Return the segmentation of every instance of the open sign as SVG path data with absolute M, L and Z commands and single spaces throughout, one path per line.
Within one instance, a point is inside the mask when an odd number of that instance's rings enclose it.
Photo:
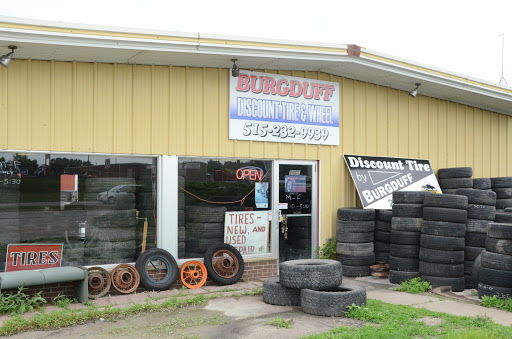
M 261 181 L 263 176 L 263 171 L 261 168 L 255 167 L 249 166 L 251 167 L 246 167 L 238 169 L 236 172 L 236 178 L 240 180 L 257 180 Z

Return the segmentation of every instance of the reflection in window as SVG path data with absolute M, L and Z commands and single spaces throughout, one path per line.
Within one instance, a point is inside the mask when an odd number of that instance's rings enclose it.
M 156 158 L 100 155 L 56 154 L 0 152 L 0 263 L 3 271 L 7 244 L 22 243 L 50 243 L 63 244 L 63 266 L 74 265 L 88 265 L 115 264 L 135 261 L 135 257 L 142 245 L 143 221 L 136 218 L 138 210 L 140 218 L 147 218 L 149 225 L 147 235 L 147 247 L 154 247 L 156 240 L 156 226 L 155 222 L 156 210 Z
M 271 205 L 270 197 L 271 181 L 271 161 L 239 159 L 211 158 L 179 158 L 178 197 L 179 206 L 178 215 L 178 258 L 201 258 L 210 246 L 224 242 L 224 222 L 226 211 L 246 211 L 269 210 Z

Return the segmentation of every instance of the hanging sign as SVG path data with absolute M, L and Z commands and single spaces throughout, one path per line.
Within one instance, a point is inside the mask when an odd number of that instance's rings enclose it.
M 429 160 L 402 158 L 379 157 L 373 156 L 344 155 L 345 161 L 357 190 L 364 209 L 391 209 L 392 205 L 392 193 L 395 191 L 428 191 L 441 194 L 441 190 L 431 166 Z
M 238 77 L 230 76 L 229 133 L 229 139 L 240 140 L 267 141 L 325 145 L 339 145 L 339 126 L 340 94 L 339 83 L 280 75 L 245 71 L 241 71 Z
M 243 212 L 226 212 L 224 233 L 225 243 L 233 246 L 243 255 L 268 253 L 269 227 L 269 211 L 245 211 Z
M 47 268 L 60 267 L 62 255 L 62 244 L 9 244 L 7 248 L 6 264 L 5 269 L 6 272 L 14 271 L 31 270 L 42 269 Z

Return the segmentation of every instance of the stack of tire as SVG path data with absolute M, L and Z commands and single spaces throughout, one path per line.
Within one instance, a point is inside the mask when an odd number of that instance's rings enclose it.
M 178 258 L 184 258 L 185 254 L 185 238 L 186 234 L 185 225 L 185 194 L 181 188 L 185 188 L 185 180 L 183 176 L 178 176 L 178 235 Z
M 419 276 L 419 252 L 420 236 L 422 221 L 424 192 L 404 191 L 394 191 L 392 197 L 393 201 L 390 239 L 389 276 L 390 282 L 397 284 L 402 282 Z
M 337 213 L 338 217 L 337 223 L 336 238 L 337 244 L 336 248 L 338 261 L 343 265 L 343 275 L 349 277 L 367 276 L 371 274 L 371 265 L 375 264 L 374 244 L 373 241 L 375 226 L 375 210 L 371 209 L 345 208 L 339 208 Z
M 491 178 L 491 186 L 492 190 L 496 193 L 496 209 L 501 212 L 507 208 L 512 207 L 512 177 L 498 177 L 496 178 Z
M 304 260 L 291 260 L 280 264 L 280 276 L 267 279 L 263 282 L 263 301 L 268 304 L 284 306 L 301 306 L 302 311 L 309 314 L 325 316 L 343 316 L 351 305 L 360 306 L 366 304 L 366 288 L 356 285 L 342 284 L 342 263 L 333 260 L 319 259 L 306 259 Z
M 494 221 L 496 211 L 495 207 L 496 199 L 496 193 L 490 190 L 468 189 L 457 189 L 455 194 L 466 196 L 468 199 L 467 220 L 466 225 L 464 266 L 465 289 L 477 288 L 473 283 L 472 276 L 474 261 L 485 248 L 488 224 Z
M 484 190 L 492 190 L 491 187 L 491 179 L 489 178 L 474 178 L 473 181 L 473 189 Z
M 464 255 L 468 200 L 467 196 L 451 194 L 438 194 L 430 193 L 425 195 L 424 201 L 423 220 L 420 247 L 420 256 L 419 269 L 421 278 L 431 283 L 432 287 L 445 286 L 451 286 L 452 291 L 459 292 L 465 290 L 464 267 Z
M 376 215 L 374 237 L 374 246 L 375 260 L 377 263 L 381 262 L 385 263 L 389 263 L 390 241 L 391 224 L 392 216 L 392 210 L 376 210 Z
M 438 178 L 439 184 L 441 189 L 444 194 L 455 194 L 455 190 L 461 188 L 473 188 L 473 181 L 472 177 L 473 173 L 472 167 L 458 167 L 456 168 L 444 168 L 438 170 Z
M 480 254 L 481 266 L 478 279 L 478 294 L 480 298 L 483 296 L 495 296 L 498 298 L 512 298 L 512 213 L 501 212 L 496 214 L 496 222 L 488 224 L 488 230 L 486 244 L 486 249 Z
M 20 196 L 19 185 L 2 185 L 0 188 L 0 271 L 4 271 L 5 267 L 7 246 L 10 243 L 16 243 L 20 241 L 20 231 L 19 227 L 20 223 L 19 216 L 19 206 Z M 9 177 L 9 179 L 20 179 L 17 177 Z
M 221 206 L 188 206 L 185 210 L 185 258 L 202 258 L 208 249 L 216 244 L 224 242 L 224 226 L 225 214 L 228 208 Z

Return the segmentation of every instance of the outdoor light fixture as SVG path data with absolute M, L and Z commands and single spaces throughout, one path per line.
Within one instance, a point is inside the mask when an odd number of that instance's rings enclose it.
M 422 83 L 415 83 L 416 87 L 412 90 L 409 93 L 409 95 L 413 98 L 415 98 L 416 97 L 418 93 L 418 89 L 421 84 Z
M 11 52 L 0 57 L 0 64 L 5 67 L 7 68 L 8 67 L 10 63 L 15 49 L 17 49 L 17 46 L 13 45 L 9 45 L 8 48 L 11 49 Z
M 240 74 L 240 70 L 237 66 L 235 62 L 238 60 L 236 59 L 231 59 L 231 60 L 233 63 L 232 72 L 231 72 L 233 77 L 238 77 Z

